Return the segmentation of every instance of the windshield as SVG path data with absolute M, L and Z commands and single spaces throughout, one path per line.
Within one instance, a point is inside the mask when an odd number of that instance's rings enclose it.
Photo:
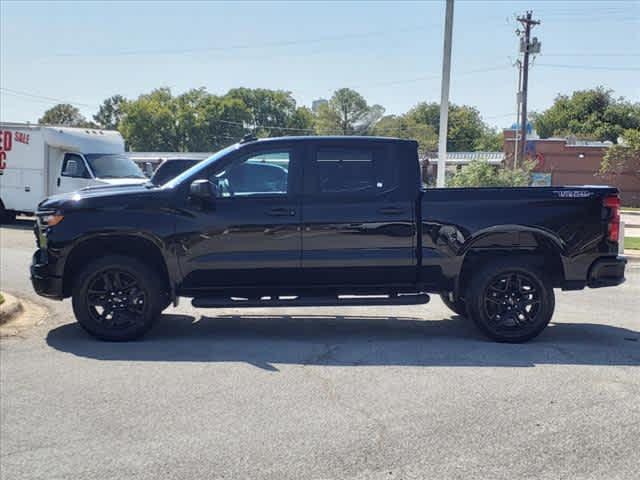
M 173 188 L 177 186 L 187 179 L 197 175 L 200 172 L 206 169 L 221 158 L 225 156 L 229 153 L 239 148 L 240 144 L 236 143 L 215 153 L 211 156 L 188 169 L 162 186 L 162 188 Z
M 84 154 L 96 178 L 139 178 L 144 179 L 146 177 L 137 165 L 128 157 L 122 154 Z

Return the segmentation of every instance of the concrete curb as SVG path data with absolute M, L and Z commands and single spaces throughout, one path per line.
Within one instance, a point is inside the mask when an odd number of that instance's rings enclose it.
M 624 255 L 630 263 L 640 263 L 640 250 L 633 250 L 627 249 L 624 251 Z
M 15 297 L 9 294 L 3 292 L 4 303 L 0 304 L 0 325 L 1 325 L 11 320 L 22 313 L 23 309 L 22 303 Z
M 25 299 L 18 299 L 14 296 L 3 292 L 5 302 L 0 307 L 2 314 L 0 317 L 0 340 L 7 337 L 23 336 L 25 332 L 33 327 L 41 324 L 48 316 L 48 310 L 43 306 L 31 302 Z

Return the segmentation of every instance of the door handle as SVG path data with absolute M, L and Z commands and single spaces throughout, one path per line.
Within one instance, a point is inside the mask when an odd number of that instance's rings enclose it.
M 379 213 L 386 215 L 397 215 L 402 214 L 406 212 L 406 209 L 399 207 L 383 207 L 378 210 Z
M 59 187 L 61 183 L 61 179 L 59 176 L 57 179 L 57 186 Z
M 281 208 L 273 208 L 269 210 L 266 211 L 266 214 L 272 216 L 294 216 L 296 212 L 294 211 L 296 210 L 289 208 L 283 207 Z

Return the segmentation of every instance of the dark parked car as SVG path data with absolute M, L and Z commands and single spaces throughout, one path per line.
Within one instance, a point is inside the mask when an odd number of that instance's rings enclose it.
M 180 159 L 177 158 L 173 159 L 169 159 L 163 162 L 156 170 L 151 177 L 151 182 L 155 185 L 160 186 L 197 164 L 201 160 L 191 159 Z
M 47 199 L 38 206 L 36 231 L 38 244 L 31 269 L 33 286 L 40 295 L 60 299 L 71 296 L 76 319 L 89 333 L 106 340 L 136 339 L 148 330 L 163 309 L 180 296 L 191 297 L 195 307 L 325 306 L 330 305 L 400 305 L 428 303 L 430 293 L 438 293 L 455 313 L 472 319 L 485 334 L 498 341 L 521 342 L 537 336 L 550 321 L 555 305 L 554 289 L 571 290 L 619 285 L 624 281 L 625 259 L 618 256 L 619 200 L 617 189 L 606 187 L 545 187 L 533 188 L 421 189 L 416 141 L 365 137 L 286 137 L 243 142 L 226 148 L 159 187 L 144 185 L 84 190 Z

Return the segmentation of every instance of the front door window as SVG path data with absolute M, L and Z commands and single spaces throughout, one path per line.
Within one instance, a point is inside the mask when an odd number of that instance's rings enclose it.
M 279 151 L 253 155 L 233 163 L 223 170 L 213 175 L 211 181 L 218 186 L 218 196 L 223 197 L 248 196 L 279 195 L 286 196 L 289 191 L 289 171 L 290 155 L 288 151 Z

